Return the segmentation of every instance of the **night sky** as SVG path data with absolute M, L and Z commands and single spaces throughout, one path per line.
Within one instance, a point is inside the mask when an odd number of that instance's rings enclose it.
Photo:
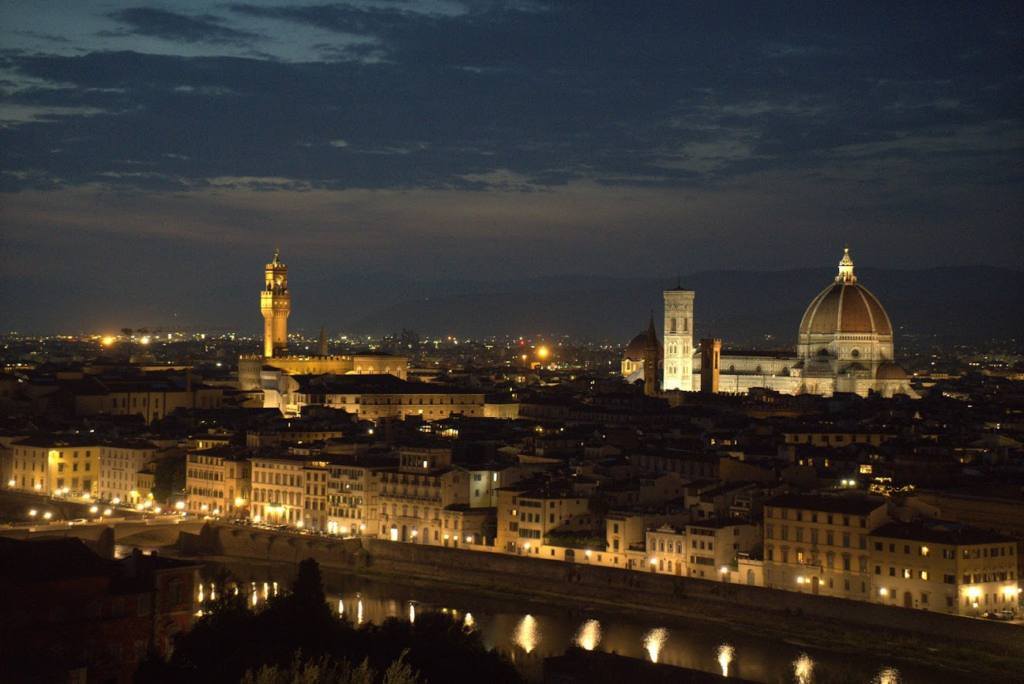
M 498 280 L 573 275 L 670 277 L 712 269 L 771 270 L 834 265 L 848 243 L 858 264 L 891 269 L 976 264 L 1021 268 L 1024 251 L 1024 6 L 1019 2 L 904 3 L 570 2 L 383 1 L 342 3 L 73 0 L 2 0 L 0 9 L 0 330 L 60 327 L 62 319 L 88 326 L 132 325 L 110 310 L 118 301 L 153 302 L 132 315 L 170 318 L 169 296 L 216 301 L 218 307 L 254 307 L 228 293 L 259 290 L 262 266 L 278 246 L 297 279 L 323 280 L 329 277 Z M 218 308 L 180 304 L 173 313 L 208 322 Z

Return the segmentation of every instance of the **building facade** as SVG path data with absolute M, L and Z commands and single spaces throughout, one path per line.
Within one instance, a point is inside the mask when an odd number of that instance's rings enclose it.
M 249 510 L 251 491 L 251 466 L 247 449 L 239 446 L 220 446 L 186 453 L 186 508 L 190 514 L 202 516 L 247 517 Z
M 151 489 L 144 486 L 140 475 L 148 464 L 156 458 L 157 446 L 144 440 L 118 440 L 101 444 L 99 452 L 99 476 L 98 487 L 99 497 L 105 500 L 115 501 L 136 505 L 151 501 Z
M 764 501 L 764 586 L 857 600 L 869 600 L 871 584 L 869 537 L 871 531 L 889 521 L 886 500 L 879 497 L 787 494 Z
M 279 260 L 279 252 L 275 252 L 274 259 L 265 266 L 264 286 L 260 296 L 260 307 L 264 322 L 264 338 L 263 353 L 259 355 L 244 355 L 239 358 L 238 373 L 239 386 L 243 391 L 261 390 L 261 372 L 265 367 L 276 369 L 285 375 L 334 374 L 367 374 L 388 373 L 406 380 L 408 369 L 407 357 L 368 351 L 362 354 L 348 355 L 330 355 L 327 350 L 327 339 L 322 329 L 316 355 L 289 355 L 287 322 L 291 309 L 291 292 L 288 285 L 288 267 Z
M 664 292 L 664 354 L 662 390 L 667 391 L 676 390 L 691 391 L 693 387 L 693 319 L 695 292 L 678 287 Z
M 891 523 L 877 529 L 869 536 L 872 568 L 872 602 L 951 614 L 974 616 L 986 611 L 1009 610 L 1016 613 L 1018 608 L 1017 543 L 1010 537 L 952 522 L 928 521 L 909 524 Z
M 253 521 L 299 527 L 304 515 L 305 477 L 304 469 L 306 464 L 306 458 L 285 454 L 250 456 L 252 489 L 251 508 Z
M 52 496 L 64 494 L 97 496 L 99 491 L 100 459 L 100 446 L 98 442 L 66 436 L 25 437 L 12 443 L 12 471 L 11 480 L 14 488 Z

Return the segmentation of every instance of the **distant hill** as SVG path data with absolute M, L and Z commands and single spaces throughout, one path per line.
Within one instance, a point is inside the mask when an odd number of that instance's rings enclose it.
M 398 331 L 402 326 L 424 333 L 477 337 L 486 335 L 559 334 L 588 339 L 626 341 L 644 329 L 652 311 L 660 331 L 662 290 L 677 285 L 675 280 L 569 278 L 485 284 L 465 284 L 462 294 L 430 294 L 393 303 L 342 326 L 346 329 L 377 335 Z M 1020 338 L 1024 329 L 1024 272 L 988 266 L 904 271 L 858 268 L 858 280 L 876 295 L 887 309 L 898 336 L 932 336 L 945 343 Z M 680 284 L 696 291 L 696 335 L 721 337 L 728 344 L 768 346 L 793 346 L 799 321 L 811 300 L 834 279 L 834 269 L 802 269 L 773 272 L 711 271 L 684 276 Z
M 385 335 L 408 327 L 422 334 L 466 337 L 545 334 L 624 344 L 645 327 L 652 311 L 660 332 L 663 290 L 677 285 L 676 279 L 589 277 L 555 277 L 493 282 L 464 280 L 418 281 L 399 274 L 356 275 L 339 273 L 315 281 L 298 269 L 292 276 L 293 308 L 288 327 L 314 336 L 323 323 L 331 334 Z M 35 334 L 62 332 L 106 333 L 125 327 L 155 326 L 212 327 L 259 335 L 263 326 L 258 307 L 260 275 L 245 281 L 214 271 L 201 273 L 206 278 L 172 283 L 156 295 L 145 296 L 130 286 L 117 288 L 0 277 L 0 325 L 4 330 Z M 914 271 L 857 268 L 858 280 L 881 300 L 897 330 L 897 344 L 917 336 L 930 336 L 945 344 L 1021 339 L 1024 328 L 1024 271 L 991 267 L 948 267 Z M 727 345 L 793 346 L 800 317 L 815 295 L 834 281 L 835 268 L 768 272 L 710 271 L 683 276 L 681 284 L 696 291 L 696 335 L 721 337 Z

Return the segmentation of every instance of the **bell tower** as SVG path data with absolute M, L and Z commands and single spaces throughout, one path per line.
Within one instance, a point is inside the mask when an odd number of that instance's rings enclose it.
M 667 391 L 676 390 L 693 391 L 693 319 L 695 292 L 678 287 L 664 291 L 664 357 L 663 390 Z
M 264 356 L 268 358 L 287 355 L 287 319 L 290 313 L 290 293 L 288 289 L 286 265 L 279 261 L 279 250 L 275 250 L 274 261 L 265 265 L 265 285 L 261 297 L 261 311 L 265 320 L 264 333 Z

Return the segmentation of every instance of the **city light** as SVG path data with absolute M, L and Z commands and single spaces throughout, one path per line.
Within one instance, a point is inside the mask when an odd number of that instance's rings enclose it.
M 574 643 L 581 648 L 588 651 L 593 651 L 601 641 L 602 637 L 602 631 L 599 622 L 593 618 L 585 622 L 579 629 L 574 638 Z
M 805 653 L 801 653 L 793 663 L 794 675 L 798 684 L 810 684 L 813 680 L 813 675 L 814 661 Z
M 517 625 L 513 635 L 513 642 L 524 650 L 528 654 L 532 652 L 538 644 L 541 638 L 541 634 L 535 618 L 531 615 L 527 614 L 521 619 Z
M 724 677 L 728 677 L 729 666 L 734 658 L 735 652 L 734 648 L 729 644 L 726 643 L 721 645 L 718 649 L 717 654 L 717 659 L 722 670 L 722 674 Z
M 655 628 L 646 633 L 643 639 L 643 644 L 651 661 L 657 663 L 661 652 L 667 640 L 668 634 L 668 630 L 664 628 Z

